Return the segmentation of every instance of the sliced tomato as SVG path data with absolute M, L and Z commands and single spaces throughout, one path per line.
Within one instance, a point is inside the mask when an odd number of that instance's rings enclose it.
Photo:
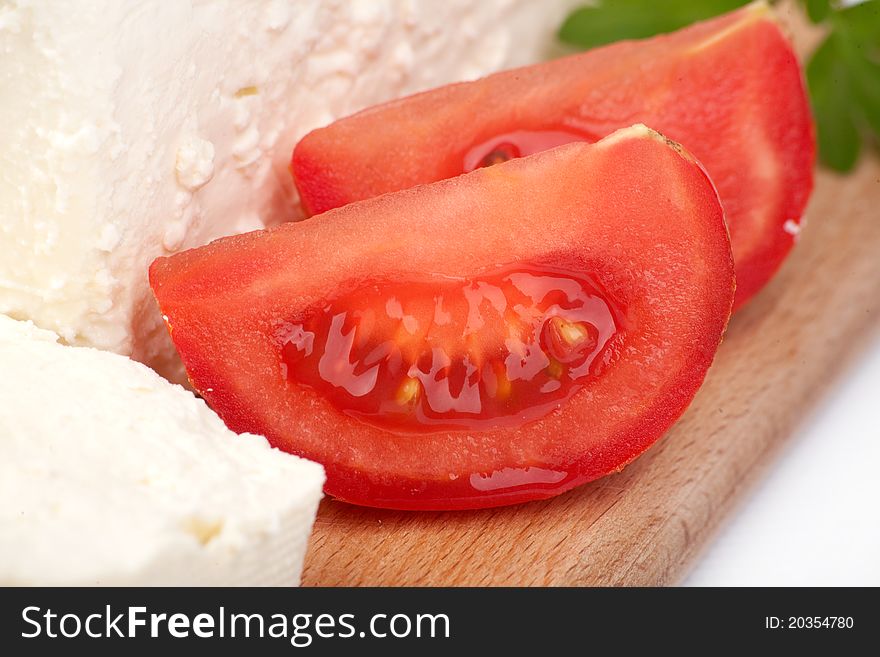
M 233 430 L 265 434 L 274 446 L 321 462 L 327 469 L 327 493 L 351 502 L 382 507 L 444 509 L 483 507 L 547 497 L 622 468 L 660 437 L 690 402 L 710 365 L 730 313 L 734 284 L 729 242 L 717 193 L 700 166 L 658 134 L 639 125 L 591 145 L 571 144 L 448 180 L 360 202 L 329 212 L 325 218 L 228 238 L 154 262 L 149 278 L 170 332 L 195 387 Z
M 375 107 L 308 134 L 294 149 L 291 169 L 306 212 L 319 213 L 357 200 L 454 176 L 466 171 L 577 140 L 593 141 L 638 120 L 681 143 L 703 163 L 717 187 L 728 219 L 737 271 L 737 308 L 757 292 L 775 273 L 792 246 L 813 182 L 814 142 L 812 123 L 798 61 L 767 7 L 756 3 L 739 11 L 671 34 L 643 41 L 620 43 L 563 59 L 501 73 L 473 82 L 451 85 Z

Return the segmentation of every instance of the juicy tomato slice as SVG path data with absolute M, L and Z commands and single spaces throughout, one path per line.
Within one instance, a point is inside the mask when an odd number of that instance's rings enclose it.
M 273 445 L 325 465 L 328 494 L 358 504 L 407 509 L 459 509 L 491 506 L 547 497 L 622 468 L 658 439 L 689 404 L 710 365 L 730 313 L 734 284 L 729 241 L 717 194 L 701 167 L 685 152 L 655 132 L 639 125 L 592 144 L 571 144 L 472 171 L 456 178 L 355 203 L 333 211 L 324 220 L 300 222 L 229 238 L 152 263 L 150 283 L 193 385 L 234 431 L 264 434 Z
M 768 283 L 792 247 L 813 183 L 814 139 L 810 112 L 797 59 L 767 7 L 756 3 L 741 10 L 676 32 L 642 41 L 618 43 L 581 54 L 493 75 L 473 82 L 450 85 L 372 108 L 307 134 L 294 150 L 291 168 L 305 211 L 314 214 L 376 195 L 428 183 L 572 141 L 593 141 L 638 120 L 684 145 L 705 166 L 717 188 L 726 213 L 737 271 L 737 308 Z
M 610 301 L 585 276 L 538 266 L 519 265 L 467 279 L 445 278 L 415 282 L 368 283 L 327 304 L 308 310 L 302 320 L 283 325 L 279 330 L 283 365 L 290 380 L 311 387 L 343 413 L 389 431 L 421 433 L 444 430 L 477 430 L 518 426 L 542 417 L 576 393 L 607 364 L 621 311 L 613 309 Z

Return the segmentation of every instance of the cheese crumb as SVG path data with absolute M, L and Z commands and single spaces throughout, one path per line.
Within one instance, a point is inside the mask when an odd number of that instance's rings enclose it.
M 189 136 L 182 141 L 177 153 L 175 170 L 178 183 L 188 191 L 193 192 L 205 185 L 211 180 L 214 174 L 214 163 L 215 149 L 212 142 L 194 136 Z

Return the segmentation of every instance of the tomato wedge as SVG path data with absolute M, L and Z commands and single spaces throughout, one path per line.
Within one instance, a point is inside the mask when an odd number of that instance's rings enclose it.
M 305 211 L 316 214 L 357 200 L 454 176 L 473 169 L 575 140 L 593 141 L 633 122 L 642 122 L 681 143 L 703 163 L 717 187 L 729 224 L 737 275 L 736 308 L 742 305 L 772 277 L 792 247 L 813 183 L 814 139 L 811 118 L 798 61 L 766 5 L 757 3 L 736 12 L 671 34 L 642 41 L 619 43 L 574 56 L 501 73 L 477 81 L 451 85 L 368 109 L 308 134 L 294 149 L 291 168 Z
M 457 509 L 501 505 L 550 496 L 622 468 L 657 440 L 689 404 L 709 367 L 730 314 L 734 288 L 733 267 L 722 210 L 712 183 L 691 157 L 656 132 L 636 125 L 592 145 L 571 144 L 432 184 L 351 204 L 311 220 L 229 238 L 152 263 L 149 280 L 193 385 L 234 431 L 265 434 L 273 445 L 325 464 L 328 494 L 357 504 L 407 509 Z

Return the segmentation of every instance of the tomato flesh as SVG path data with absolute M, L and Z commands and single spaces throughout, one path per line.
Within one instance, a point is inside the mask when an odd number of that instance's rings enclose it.
M 576 393 L 609 362 L 611 343 L 619 331 L 615 316 L 621 314 L 585 275 L 542 267 L 525 267 L 521 264 L 467 279 L 441 277 L 415 282 L 382 282 L 363 285 L 321 307 L 311 309 L 301 321 L 283 324 L 278 333 L 284 372 L 290 381 L 312 388 L 342 412 L 374 426 L 398 432 L 487 429 L 518 426 L 548 414 Z

